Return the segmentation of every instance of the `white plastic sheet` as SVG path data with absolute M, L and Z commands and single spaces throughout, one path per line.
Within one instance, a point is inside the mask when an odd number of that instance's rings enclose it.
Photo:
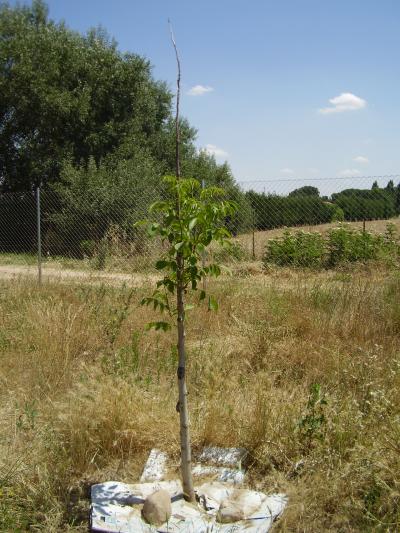
M 231 495 L 235 488 L 231 485 L 216 482 L 206 483 L 196 489 L 196 494 L 200 504 L 190 504 L 183 499 L 180 481 L 164 481 L 148 483 L 130 484 L 110 481 L 92 486 L 91 527 L 92 531 L 104 533 L 226 533 L 240 532 L 253 533 L 267 533 L 273 522 L 283 511 L 287 502 L 286 496 L 278 494 L 268 496 L 260 492 L 248 491 L 246 497 L 250 503 L 253 499 L 259 507 L 243 520 L 229 524 L 217 524 L 216 515 L 222 501 Z M 145 497 L 160 489 L 165 489 L 170 493 L 172 502 L 172 515 L 169 522 L 158 528 L 153 528 L 141 519 L 141 510 Z

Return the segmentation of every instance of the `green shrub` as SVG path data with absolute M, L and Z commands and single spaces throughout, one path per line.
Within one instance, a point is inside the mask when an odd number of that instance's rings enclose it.
M 320 233 L 311 233 L 299 231 L 294 234 L 287 230 L 282 237 L 268 240 L 267 249 L 264 258 L 264 264 L 273 263 L 281 266 L 312 267 L 319 267 L 323 265 L 325 252 L 324 239 Z
M 334 267 L 341 264 L 357 262 L 363 262 L 380 259 L 391 261 L 398 259 L 400 254 L 400 248 L 394 224 L 388 224 L 385 234 L 376 234 L 354 229 L 348 226 L 344 225 L 331 229 L 325 236 L 320 233 L 308 233 L 301 231 L 294 233 L 285 230 L 283 236 L 268 240 L 263 261 L 265 266 L 272 264 L 280 266 L 309 267 L 313 268 Z
M 329 254 L 328 262 L 330 266 L 335 266 L 340 263 L 354 262 L 359 261 L 366 261 L 379 258 L 380 254 L 384 251 L 384 244 L 383 236 L 379 234 L 373 234 L 369 232 L 365 232 L 358 230 L 353 230 L 346 226 L 342 226 L 329 231 L 327 241 L 328 254 Z
M 335 209 L 332 216 L 332 222 L 343 222 L 345 218 L 343 209 L 340 207 L 335 205 Z
M 84 257 L 91 257 L 93 256 L 95 252 L 96 244 L 94 240 L 87 239 L 89 240 L 84 240 L 80 242 L 80 250 Z
M 93 269 L 98 270 L 105 270 L 107 258 L 109 254 L 107 239 L 103 238 L 97 244 L 95 248 L 95 253 L 92 259 L 91 265 Z

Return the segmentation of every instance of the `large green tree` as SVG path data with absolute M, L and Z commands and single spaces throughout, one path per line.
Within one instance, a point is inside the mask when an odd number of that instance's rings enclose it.
M 10 248 L 8 234 L 25 234 L 25 239 L 13 244 L 15 251 L 34 249 L 35 214 L 30 193 L 40 183 L 43 189 L 42 218 L 44 242 L 52 242 L 52 252 L 78 254 L 83 241 L 103 239 L 110 227 L 118 227 L 128 239 L 136 238 L 131 224 L 151 202 L 162 196 L 161 176 L 173 173 L 175 166 L 175 120 L 172 113 L 172 95 L 165 83 L 154 80 L 148 60 L 131 53 L 120 53 L 116 44 L 101 28 L 82 35 L 49 18 L 46 4 L 41 0 L 33 0 L 31 6 L 12 5 L 0 1 L 0 209 L 5 230 L 0 237 L 0 249 Z M 182 177 L 197 177 L 208 186 L 215 185 L 224 187 L 230 197 L 240 204 L 239 213 L 225 221 L 233 232 L 247 228 L 253 218 L 249 203 L 236 184 L 228 164 L 218 165 L 214 157 L 198 151 L 195 145 L 196 131 L 183 117 L 179 122 L 182 171 Z M 10 191 L 25 194 L 6 199 L 1 193 Z M 28 220 L 29 233 L 21 229 L 21 220 Z
M 135 54 L 123 54 L 103 30 L 91 30 L 85 35 L 81 35 L 49 19 L 46 5 L 40 0 L 34 0 L 31 6 L 12 7 L 6 3 L 0 3 L 0 176 L 3 190 L 27 190 L 40 182 L 45 184 L 58 180 L 64 159 L 69 158 L 75 164 L 87 164 L 91 157 L 98 163 L 107 154 L 111 152 L 128 136 L 135 139 L 136 146 L 147 144 L 156 150 L 160 142 L 164 142 L 167 134 L 165 123 L 170 116 L 171 96 L 165 84 L 154 80 L 151 75 L 151 66 L 147 60 Z

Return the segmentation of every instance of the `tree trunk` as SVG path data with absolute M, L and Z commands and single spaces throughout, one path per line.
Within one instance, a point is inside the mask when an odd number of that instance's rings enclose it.
M 191 502 L 195 501 L 191 464 L 191 451 L 189 421 L 186 380 L 186 365 L 185 342 L 185 323 L 183 294 L 184 292 L 182 284 L 183 262 L 182 256 L 178 252 L 177 257 L 177 318 L 178 340 L 177 348 L 178 350 L 178 369 L 177 371 L 179 395 L 178 408 L 180 416 L 180 435 L 181 457 L 181 470 L 184 496 L 186 500 Z

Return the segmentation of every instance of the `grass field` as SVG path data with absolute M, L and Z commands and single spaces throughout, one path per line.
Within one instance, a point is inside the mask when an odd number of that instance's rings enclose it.
M 400 349 L 400 273 L 373 264 L 327 272 L 315 272 L 283 269 L 247 276 L 225 277 L 209 286 L 221 304 L 217 314 L 202 309 L 190 311 L 188 333 L 190 406 L 194 448 L 207 444 L 246 447 L 249 451 L 249 485 L 267 492 L 286 491 L 290 503 L 282 519 L 275 526 L 275 531 L 308 532 L 398 531 L 400 526 Z M 3 282 L 0 288 L 0 531 L 87 531 L 88 490 L 91 483 L 111 479 L 136 481 L 151 446 L 164 448 L 178 460 L 179 449 L 175 381 L 177 359 L 171 335 L 144 331 L 145 324 L 153 318 L 152 311 L 137 304 L 150 289 L 47 283 L 40 291 L 31 281 Z

